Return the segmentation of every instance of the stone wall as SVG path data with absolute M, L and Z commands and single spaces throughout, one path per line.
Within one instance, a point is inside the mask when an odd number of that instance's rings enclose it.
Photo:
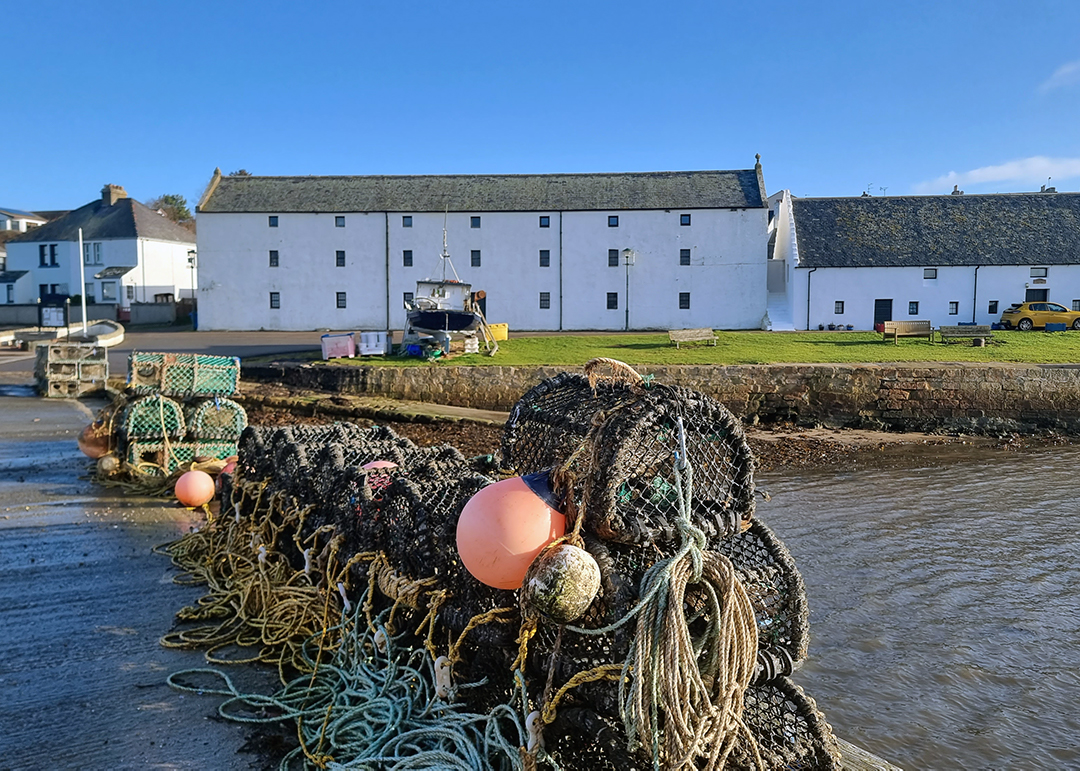
M 1080 365 L 865 364 L 861 365 L 773 365 L 637 367 L 643 375 L 652 375 L 658 383 L 688 387 L 717 398 L 747 423 L 792 421 L 801 425 L 992 434 L 1056 431 L 1080 435 Z M 277 364 L 244 366 L 244 379 L 282 383 L 295 387 L 447 404 L 482 409 L 507 411 L 529 388 L 567 367 L 341 366 Z

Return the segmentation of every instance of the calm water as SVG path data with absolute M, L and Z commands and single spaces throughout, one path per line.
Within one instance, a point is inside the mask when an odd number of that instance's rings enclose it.
M 1080 558 L 1079 554 L 1080 449 L 1070 446 L 1020 454 L 960 448 L 937 448 L 875 468 L 758 474 L 758 485 L 773 495 L 757 511 L 791 549 L 806 582 L 811 609 L 811 655 L 796 677 L 825 713 L 836 733 L 908 769 L 1080 769 Z

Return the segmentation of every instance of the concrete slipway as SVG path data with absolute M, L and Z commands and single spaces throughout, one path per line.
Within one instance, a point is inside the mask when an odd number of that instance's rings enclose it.
M 265 767 L 269 760 L 256 754 L 262 742 L 250 740 L 243 727 L 221 721 L 214 710 L 221 699 L 176 693 L 164 681 L 171 672 L 203 665 L 202 653 L 164 649 L 157 642 L 171 626 L 175 611 L 199 596 L 199 590 L 172 584 L 173 571 L 167 558 L 151 553 L 152 545 L 176 538 L 192 525 L 187 511 L 159 500 L 127 497 L 93 485 L 88 479 L 89 461 L 78 450 L 75 438 L 99 404 L 33 398 L 27 387 L 0 386 L 0 769 L 252 769 Z M 229 672 L 247 688 L 269 691 L 275 675 L 248 667 Z

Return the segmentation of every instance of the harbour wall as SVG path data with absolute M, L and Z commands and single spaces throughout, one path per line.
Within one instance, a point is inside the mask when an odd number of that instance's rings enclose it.
M 711 366 L 640 366 L 635 369 L 659 383 L 688 387 L 716 398 L 747 424 L 790 422 L 798 424 L 869 429 L 993 435 L 1055 432 L 1080 435 L 1080 365 L 941 364 L 931 363 L 912 366 L 889 364 L 827 365 L 796 364 Z M 414 367 L 310 365 L 279 363 L 243 366 L 245 380 L 280 383 L 289 387 L 446 404 L 477 409 L 508 411 L 525 392 L 544 379 L 573 367 L 466 367 L 438 365 Z

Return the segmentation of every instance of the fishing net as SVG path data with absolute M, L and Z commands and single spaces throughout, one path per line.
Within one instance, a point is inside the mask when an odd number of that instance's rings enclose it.
M 156 477 L 168 476 L 181 469 L 187 470 L 190 465 L 200 459 L 224 459 L 236 454 L 237 443 L 224 440 L 183 441 L 167 442 L 159 440 L 128 440 L 125 458 L 126 465 L 140 473 Z
M 220 550 L 233 549 L 249 560 L 288 566 L 287 589 L 297 580 L 317 591 L 327 618 L 359 602 L 373 630 L 376 620 L 452 673 L 442 698 L 456 700 L 476 714 L 488 714 L 511 702 L 534 714 L 544 745 L 522 750 L 527 767 L 548 759 L 565 769 L 642 769 L 673 764 L 677 755 L 670 738 L 678 724 L 700 719 L 692 705 L 666 700 L 651 719 L 628 701 L 624 689 L 647 686 L 650 649 L 657 666 L 668 637 L 647 640 L 653 611 L 681 617 L 691 664 L 718 705 L 725 686 L 725 629 L 743 630 L 737 643 L 753 646 L 744 654 L 735 713 L 720 712 L 726 726 L 708 723 L 691 743 L 690 767 L 713 767 L 717 757 L 726 757 L 726 768 L 837 769 L 840 758 L 830 728 L 811 700 L 785 677 L 807 654 L 807 611 L 803 584 L 783 543 L 754 515 L 753 459 L 737 420 L 717 402 L 689 390 L 650 383 L 618 367 L 602 378 L 592 366 L 587 377 L 565 373 L 538 385 L 518 402 L 505 429 L 500 470 L 485 458 L 467 459 L 451 447 L 421 448 L 383 428 L 361 428 L 344 422 L 330 426 L 247 427 L 239 438 L 237 471 L 224 483 L 222 514 L 207 531 L 186 537 L 169 549 L 178 565 L 201 574 L 212 588 L 237 578 L 207 573 L 235 561 Z M 500 477 L 547 471 L 580 543 L 600 567 L 600 590 L 582 617 L 564 626 L 523 611 L 520 592 L 491 588 L 475 580 L 463 566 L 456 550 L 457 520 L 470 497 Z M 270 659 L 304 670 L 303 644 L 318 628 L 295 629 Z M 267 618 L 245 618 L 235 630 L 237 645 L 267 628 Z M 721 579 L 703 577 L 730 565 L 729 593 L 718 595 Z M 689 576 L 671 602 L 661 602 L 683 568 Z M 744 624 L 723 621 L 740 602 L 746 607 Z M 626 717 L 643 714 L 653 738 Z M 272 570 L 260 568 L 250 573 L 264 585 Z M 205 633 L 179 640 L 197 648 Z M 195 606 L 224 607 L 222 598 Z
M 186 433 L 187 429 L 181 404 L 160 394 L 135 399 L 128 402 L 122 420 L 122 430 L 128 439 L 159 438 L 167 437 L 180 438 Z
M 239 358 L 198 354 L 139 352 L 134 351 L 129 355 L 128 368 L 128 387 L 137 394 L 157 393 L 178 397 L 205 396 L 230 396 L 237 393 L 240 373 L 240 362 Z
M 236 440 L 247 425 L 247 417 L 244 408 L 230 399 L 216 397 L 212 399 L 194 400 L 187 406 L 187 424 L 189 437 L 199 439 L 225 439 Z

